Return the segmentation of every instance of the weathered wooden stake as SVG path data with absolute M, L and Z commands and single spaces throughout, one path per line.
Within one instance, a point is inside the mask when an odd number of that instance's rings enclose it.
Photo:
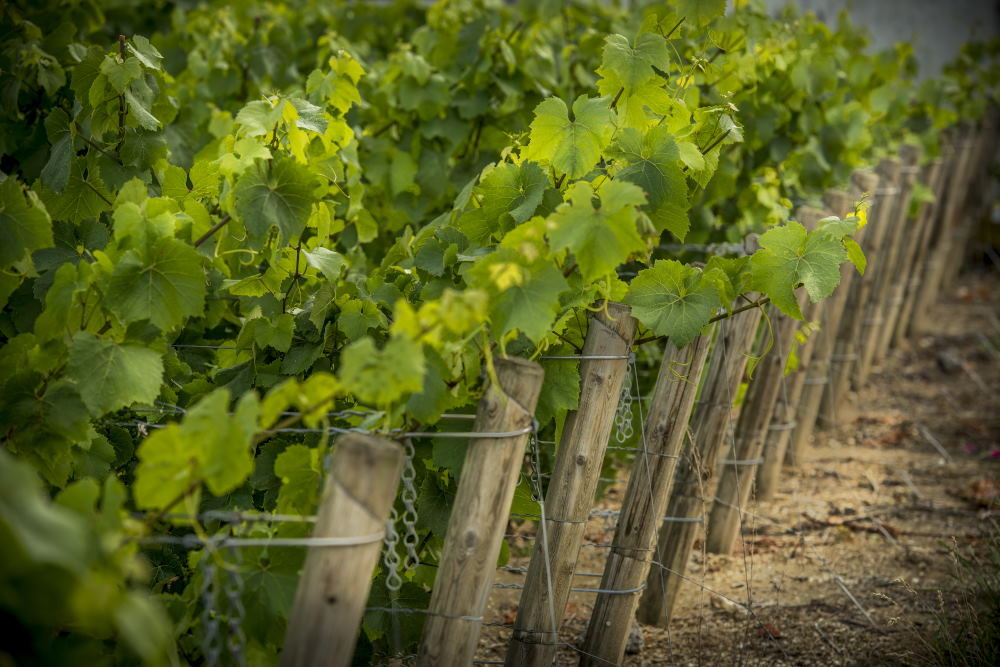
M 796 424 L 797 409 L 799 404 L 807 375 L 806 370 L 810 365 L 815 346 L 816 336 L 812 335 L 797 349 L 798 369 L 784 379 L 785 387 L 779 394 L 771 420 L 767 428 L 762 454 L 763 462 L 757 469 L 756 486 L 758 500 L 768 500 L 774 497 L 778 488 L 783 467 L 787 463 L 794 466 L 798 463 L 794 458 L 787 455 L 789 443 Z M 815 312 L 823 303 L 810 304 L 802 309 L 805 322 L 813 321 Z
M 913 187 L 921 168 L 918 165 L 922 150 L 917 146 L 903 145 L 900 151 L 902 164 L 900 182 L 900 198 L 894 225 L 894 236 L 889 245 L 890 252 L 887 257 L 887 277 L 883 287 L 881 313 L 882 322 L 874 340 L 876 346 L 873 358 L 873 364 L 879 364 L 884 360 L 888 350 L 905 289 L 905 273 L 910 241 L 916 235 L 913 224 L 909 217 L 909 207 Z
M 317 546 L 309 549 L 298 586 L 280 662 L 283 667 L 329 667 L 350 665 L 372 581 L 372 573 L 379 556 L 382 540 L 377 539 L 366 543 L 349 546 Z M 383 533 L 396 495 L 403 460 L 402 449 L 398 444 L 381 438 L 351 433 L 338 438 L 333 453 L 331 466 L 312 536 L 316 538 L 339 538 L 364 537 Z
M 869 223 L 877 226 L 869 236 L 866 251 L 870 258 L 865 282 L 870 285 L 866 301 L 856 304 L 863 312 L 859 343 L 859 358 L 855 365 L 852 383 L 856 389 L 864 388 L 871 368 L 876 346 L 875 342 L 883 323 L 881 310 L 883 288 L 892 277 L 889 273 L 887 258 L 889 252 L 888 247 L 894 237 L 895 212 L 898 207 L 901 164 L 897 159 L 889 158 L 881 161 L 877 169 L 880 187 L 876 192 L 877 198 L 871 209 L 876 218 Z
M 921 182 L 929 188 L 935 197 L 935 201 L 923 202 L 920 208 L 907 272 L 900 310 L 893 332 L 892 347 L 900 347 L 906 340 L 915 300 L 920 287 L 930 242 L 933 237 L 936 212 L 943 193 L 944 171 L 943 166 L 945 162 L 941 157 L 924 165 Z M 942 146 L 943 153 L 949 150 L 949 146 Z
M 493 582 L 509 509 L 520 472 L 529 435 L 525 433 L 517 436 L 497 438 L 481 437 L 473 439 L 469 443 L 445 537 L 443 551 L 434 585 L 417 661 L 423 667 L 466 667 L 473 660 L 479 638 L 482 617 Z M 479 403 L 474 430 L 480 433 L 508 433 L 530 428 L 545 372 L 538 364 L 520 358 L 499 358 L 495 363 L 497 386 L 491 385 Z
M 666 520 L 659 531 L 655 560 L 663 567 L 653 567 L 647 577 L 647 586 L 639 605 L 637 616 L 641 622 L 664 627 L 668 624 L 699 526 L 695 521 L 702 520 L 712 500 L 713 484 L 718 454 L 735 418 L 733 403 L 747 363 L 747 359 L 761 316 L 761 310 L 756 307 L 721 322 L 701 397 L 698 401 L 693 420 L 693 441 L 677 465 L 673 489 L 666 515 L 676 520 Z
M 810 362 L 804 369 L 806 377 L 802 381 L 803 385 L 796 410 L 795 424 L 786 452 L 785 462 L 789 465 L 799 465 L 816 423 L 823 391 L 830 378 L 830 363 L 836 336 L 838 323 L 849 291 L 837 289 L 832 296 L 816 304 L 813 310 L 814 316 L 819 325 L 819 331 L 814 334 L 815 340 Z M 801 206 L 798 216 L 805 226 L 811 229 L 815 227 L 821 219 L 828 216 L 829 212 Z M 852 266 L 841 266 L 842 278 L 850 270 L 854 270 Z
M 644 431 L 646 453 L 638 453 L 633 463 L 615 534 L 599 588 L 608 591 L 634 590 L 641 587 L 647 576 L 657 534 L 671 491 L 675 468 L 687 430 L 712 338 L 711 331 L 698 337 L 682 350 L 678 350 L 668 342 L 656 382 Z M 588 627 L 580 660 L 581 667 L 596 667 L 608 664 L 619 664 L 622 660 L 639 598 L 636 594 L 600 593 L 597 597 Z
M 825 421 L 832 425 L 838 423 L 841 402 L 845 396 L 860 362 L 860 347 L 866 312 L 866 306 L 873 288 L 873 270 L 867 269 L 865 275 L 853 278 L 839 329 L 834 355 L 831 359 L 831 380 L 825 394 Z M 879 222 L 879 214 L 885 207 L 885 194 L 880 194 L 878 174 L 868 171 L 857 171 L 852 176 L 853 183 L 861 192 L 871 196 L 871 212 L 865 234 L 863 249 L 870 264 L 874 261 L 873 257 L 883 238 L 885 226 Z
M 938 225 L 938 231 L 922 282 L 922 287 L 915 304 L 911 329 L 915 335 L 921 335 L 926 329 L 926 314 L 937 299 L 954 239 L 954 231 L 967 197 L 968 176 L 975 150 L 971 131 L 963 131 L 958 136 L 956 143 L 957 153 L 949 179 L 946 198 Z
M 989 162 L 994 157 L 992 132 L 987 115 L 973 133 L 973 153 L 967 175 L 966 194 L 962 209 L 955 222 L 952 245 L 946 261 L 939 291 L 950 288 L 961 267 L 966 254 L 968 243 L 980 220 L 981 206 L 988 190 L 984 185 L 984 180 L 989 178 L 988 168 Z
M 583 359 L 580 364 L 580 397 L 578 408 L 567 416 L 545 498 L 547 544 L 539 530 L 526 576 L 514 629 L 506 658 L 506 665 L 552 665 L 557 649 L 558 629 L 569 596 L 583 535 L 593 502 L 624 379 L 629 363 L 628 358 L 636 327 L 628 306 L 613 302 L 607 304 L 607 311 L 599 311 L 591 318 L 582 356 L 622 357 L 617 359 Z
M 793 337 L 798 325 L 797 321 L 780 313 L 778 309 L 771 306 L 769 313 L 774 329 L 773 347 L 759 364 L 748 386 L 731 448 L 722 448 L 724 453 L 716 496 L 708 523 L 706 543 L 707 550 L 714 553 L 728 554 L 732 552 L 742 521 L 741 510 L 749 500 L 758 464 L 754 463 L 761 455 L 784 377 L 784 372 Z

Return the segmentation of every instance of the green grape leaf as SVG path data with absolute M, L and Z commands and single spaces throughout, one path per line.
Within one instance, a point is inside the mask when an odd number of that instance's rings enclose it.
M 343 350 L 340 378 L 347 390 L 364 403 L 379 407 L 393 404 L 409 394 L 422 391 L 425 363 L 421 344 L 405 337 L 393 336 L 381 351 L 377 349 L 373 340 L 366 336 L 352 343 Z
M 573 184 L 567 192 L 568 203 L 562 204 L 550 218 L 547 234 L 554 250 L 569 249 L 574 255 L 585 280 L 592 281 L 610 274 L 633 253 L 645 250 L 645 244 L 638 233 L 636 225 L 636 207 L 645 203 L 645 197 L 640 187 L 620 180 L 605 182 L 599 189 L 600 205 L 596 209 L 593 203 L 594 191 L 588 182 L 580 181 Z
M 680 158 L 689 169 L 696 171 L 700 171 L 704 170 L 706 166 L 705 159 L 701 152 L 693 142 L 686 141 L 677 142 Z
M 623 159 L 628 163 L 616 177 L 639 186 L 646 194 L 647 204 L 643 207 L 658 231 L 668 230 L 683 242 L 691 225 L 687 215 L 689 203 L 686 179 L 679 163 L 680 153 L 674 138 L 665 127 L 654 127 L 643 136 L 634 128 L 627 128 L 621 132 L 616 142 L 615 157 Z
M 229 411 L 231 397 L 228 389 L 216 389 L 188 410 L 180 427 L 182 437 L 190 443 L 197 443 L 197 455 L 199 463 L 199 476 L 203 478 L 208 489 L 217 496 L 230 492 L 242 484 L 253 470 L 253 456 L 251 444 L 256 431 L 259 400 L 255 391 L 244 393 L 233 412 Z
M 142 76 L 142 66 L 140 62 L 136 57 L 130 56 L 125 58 L 123 62 L 119 62 L 118 58 L 114 56 L 106 56 L 100 66 L 100 72 L 106 76 L 109 82 L 117 93 L 122 94 L 131 82 Z
M 634 47 L 625 36 L 613 34 L 606 37 L 601 67 L 598 73 L 614 72 L 622 86 L 629 90 L 637 87 L 658 76 L 653 69 L 654 66 L 663 71 L 670 71 L 670 60 L 666 40 L 660 35 L 648 32 L 637 36 Z
M 867 265 L 867 260 L 861 247 L 854 239 L 849 238 L 845 238 L 844 241 L 848 259 L 852 262 L 859 274 L 864 275 Z
M 559 414 L 569 410 L 575 410 L 579 405 L 580 383 L 579 364 L 565 360 L 543 360 L 541 364 L 545 372 L 545 381 L 540 392 L 536 411 L 536 416 L 540 424 L 544 425 L 551 419 L 556 418 Z M 561 351 L 554 354 L 562 354 Z
M 533 341 L 539 341 L 547 335 L 560 308 L 560 296 L 569 289 L 569 285 L 559 269 L 549 262 L 540 262 L 534 265 L 525 264 L 526 260 L 522 254 L 510 248 L 501 248 L 479 260 L 469 272 L 470 285 L 491 293 L 490 312 L 491 323 L 495 334 L 500 337 L 515 329 L 521 331 Z
M 320 134 L 325 133 L 328 125 L 327 119 L 321 108 L 302 98 L 292 97 L 286 101 L 295 108 L 297 116 L 294 124 L 300 129 L 311 131 Z
M 211 392 L 188 410 L 180 424 L 172 424 L 151 434 L 140 445 L 137 451 L 138 462 L 134 492 L 137 505 L 146 509 L 162 509 L 186 492 L 198 481 L 202 481 L 213 495 L 223 495 L 240 486 L 252 474 L 254 461 L 251 446 L 256 430 L 259 400 L 255 391 L 244 394 L 233 413 L 228 412 L 232 395 L 224 388 Z
M 68 376 L 77 383 L 82 398 L 88 409 L 94 417 L 137 403 L 153 403 L 159 392 L 164 367 L 160 355 L 153 350 L 135 345 L 117 343 L 86 332 L 79 332 L 74 335 L 69 351 Z
M 657 260 L 651 268 L 640 271 L 629 287 L 625 302 L 632 306 L 632 315 L 657 335 L 664 335 L 680 349 L 696 337 L 720 307 L 720 298 L 716 287 L 711 280 L 706 280 L 698 269 L 673 260 Z
M 301 234 L 309 218 L 312 205 L 316 200 L 313 194 L 315 179 L 311 170 L 289 158 L 277 158 L 270 164 L 259 161 L 239 178 L 235 187 L 236 211 L 251 235 L 258 238 L 264 237 L 272 226 L 277 226 L 285 243 Z
M 573 103 L 573 120 L 569 119 L 569 111 L 565 103 L 559 98 L 548 98 L 535 107 L 535 117 L 531 125 L 529 145 L 524 153 L 525 159 L 551 165 L 555 170 L 571 179 L 581 178 L 594 167 L 611 138 L 614 130 L 613 115 L 607 98 L 590 98 L 582 95 Z
M 824 232 L 822 227 L 810 234 L 801 223 L 792 221 L 785 225 L 773 228 L 761 235 L 759 242 L 762 248 L 751 256 L 752 286 L 768 296 L 775 305 L 786 314 L 797 319 L 803 318 L 793 290 L 803 284 L 812 302 L 816 302 L 830 295 L 840 281 L 840 264 L 848 258 L 840 232 Z
M 715 284 L 723 301 L 723 305 L 728 309 L 730 305 L 737 297 L 750 289 L 749 257 L 743 257 L 729 258 L 713 255 L 709 259 L 703 273 L 705 279 Z
M 336 283 L 345 266 L 345 259 L 341 254 L 324 247 L 318 247 L 310 251 L 302 251 L 308 264 L 322 273 L 331 282 Z
M 24 259 L 34 250 L 51 246 L 53 242 L 52 224 L 46 209 L 33 192 L 23 190 L 16 177 L 8 176 L 0 185 L 0 268 L 6 268 Z
M 726 9 L 726 0 L 678 0 L 677 7 L 678 14 L 686 19 L 689 24 L 701 27 L 706 25 L 716 18 L 724 14 Z
M 118 262 L 111 277 L 107 291 L 108 307 L 126 323 L 148 320 L 164 332 L 184 323 L 185 318 L 202 314 L 206 289 L 205 272 L 201 265 L 202 259 L 195 250 L 188 245 L 170 238 L 161 238 L 142 252 L 130 249 Z
M 160 70 L 163 57 L 159 51 L 152 45 L 146 37 L 139 35 L 134 35 L 126 47 L 129 53 L 136 57 L 144 66 L 151 69 Z
M 276 507 L 279 512 L 300 515 L 308 515 L 314 513 L 319 500 L 322 472 L 318 449 L 293 444 L 276 457 L 274 465 L 274 474 L 282 481 Z
M 134 94 L 131 88 L 124 90 L 124 97 L 127 104 L 132 115 L 143 128 L 153 131 L 160 129 L 160 122 L 151 112 L 138 96 Z
M 524 162 L 519 165 L 504 163 L 490 170 L 480 183 L 480 191 L 483 201 L 482 209 L 491 225 L 495 225 L 497 220 L 505 214 L 509 215 L 516 225 L 529 219 L 542 202 L 544 192 L 548 186 L 548 177 L 538 164 L 533 162 Z
M 337 319 L 337 328 L 350 340 L 357 340 L 366 334 L 369 329 L 387 326 L 388 321 L 385 316 L 374 302 L 354 299 L 343 303 L 340 307 L 340 313 Z
M 51 146 L 49 159 L 43 168 L 40 175 L 42 182 L 50 189 L 57 194 L 62 193 L 69 181 L 71 162 L 73 154 L 73 135 L 70 125 L 70 118 L 63 109 L 55 108 L 44 121 L 46 132 Z
M 236 124 L 241 126 L 241 135 L 253 137 L 265 135 L 273 131 L 277 124 L 282 120 L 283 104 L 272 105 L 269 101 L 257 100 L 248 103 L 239 111 L 235 119 Z

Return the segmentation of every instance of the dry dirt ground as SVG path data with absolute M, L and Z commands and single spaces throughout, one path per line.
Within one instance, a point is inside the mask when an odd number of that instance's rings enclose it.
M 669 630 L 643 625 L 643 649 L 626 657 L 624 665 L 764 664 L 769 665 L 912 664 L 924 662 L 941 610 L 950 610 L 962 596 L 950 550 L 981 548 L 985 537 L 998 534 L 1000 461 L 1000 276 L 964 277 L 931 312 L 929 334 L 893 351 L 858 396 L 854 394 L 838 428 L 816 434 L 803 466 L 785 471 L 781 490 L 772 502 L 752 502 L 741 542 L 731 556 L 704 554 L 698 541 L 687 574 L 699 583 L 685 583 Z M 593 595 L 573 594 L 559 640 L 577 644 L 585 631 Z M 490 599 L 488 620 L 510 624 L 516 617 L 518 590 L 496 589 Z M 510 630 L 488 626 L 483 632 L 478 658 L 484 661 L 503 660 Z M 601 573 L 604 562 L 604 548 L 584 548 L 576 571 Z M 589 540 L 610 542 L 614 527 L 594 518 L 587 530 Z M 624 483 L 610 487 L 599 506 L 616 509 L 624 490 Z M 501 572 L 498 582 L 523 582 L 521 573 Z M 561 649 L 558 664 L 576 664 L 576 654 Z M 576 587 L 597 587 L 599 578 L 576 578 Z M 752 607 L 751 615 L 705 588 Z M 512 557 L 510 566 L 527 566 L 528 554 Z M 512 553 L 530 553 L 519 540 L 512 541 Z M 532 525 L 519 528 L 531 535 Z

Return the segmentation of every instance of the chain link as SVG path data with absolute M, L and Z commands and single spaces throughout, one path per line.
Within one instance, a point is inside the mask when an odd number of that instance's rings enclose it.
M 528 448 L 529 458 L 529 477 L 531 492 L 531 499 L 535 502 L 542 502 L 543 496 L 541 482 L 541 478 L 538 467 L 539 453 L 536 432 L 532 431 L 529 435 Z
M 615 439 L 620 445 L 630 440 L 634 433 L 632 404 L 635 400 L 631 391 L 632 377 L 634 370 L 634 354 L 629 359 L 623 383 L 619 401 L 615 415 Z
M 414 447 L 410 439 L 403 440 L 405 459 L 402 474 L 402 487 L 401 498 L 404 508 L 402 521 L 405 531 L 403 542 L 406 552 L 404 563 L 404 570 L 410 572 L 419 565 L 419 557 L 417 551 L 419 539 L 416 529 L 416 524 L 419 518 L 416 507 L 417 493 L 414 482 L 416 474 L 413 463 L 415 455 Z
M 383 563 L 386 570 L 386 586 L 389 591 L 396 592 L 400 590 L 402 583 L 399 570 L 400 566 L 399 557 L 396 550 L 399 538 L 395 525 L 399 515 L 393 506 L 391 516 L 387 521 L 385 540 L 385 552 L 383 558 Z

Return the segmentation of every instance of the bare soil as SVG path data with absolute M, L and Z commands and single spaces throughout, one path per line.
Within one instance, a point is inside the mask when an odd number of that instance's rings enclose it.
M 965 277 L 931 312 L 929 334 L 892 352 L 859 395 L 853 395 L 837 429 L 817 432 L 801 467 L 784 471 L 781 491 L 772 502 L 752 501 L 742 538 L 732 556 L 705 554 L 698 542 L 686 574 L 698 583 L 685 583 L 669 629 L 642 625 L 643 648 L 625 658 L 624 665 L 764 664 L 769 665 L 913 664 L 923 662 L 937 626 L 935 618 L 961 595 L 962 584 L 950 555 L 952 549 L 974 547 L 998 528 L 1000 478 L 1000 276 Z M 572 594 L 561 633 L 561 641 L 577 644 L 585 631 L 594 595 Z M 511 624 L 516 616 L 519 590 L 496 589 L 489 600 L 488 621 Z M 485 627 L 477 658 L 484 661 L 503 660 L 510 629 Z M 577 572 L 601 574 L 606 548 L 583 548 Z M 594 518 L 586 531 L 589 541 L 611 543 L 613 524 Z M 513 539 L 511 566 L 528 566 L 530 541 Z M 624 482 L 610 487 L 598 506 L 616 509 L 624 492 Z M 503 571 L 497 581 L 510 584 L 523 582 L 523 574 Z M 570 649 L 560 650 L 558 664 L 575 664 L 578 656 Z M 597 587 L 598 577 L 577 577 L 576 587 Z M 515 529 L 532 536 L 535 528 L 529 522 Z

